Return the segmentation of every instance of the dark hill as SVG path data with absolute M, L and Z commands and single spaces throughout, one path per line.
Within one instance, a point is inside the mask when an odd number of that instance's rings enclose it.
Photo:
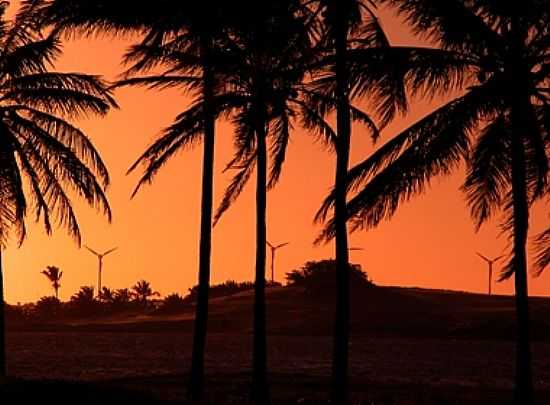
M 509 296 L 490 296 L 478 294 L 414 288 L 382 287 L 366 287 L 352 290 L 352 334 L 357 335 L 416 337 L 436 337 L 513 340 L 515 336 L 515 315 L 514 298 Z M 331 335 L 334 309 L 334 296 L 320 291 L 310 291 L 295 287 L 274 287 L 267 289 L 268 330 L 271 335 Z M 46 331 L 55 330 L 129 332 L 191 331 L 193 322 L 193 306 L 188 307 L 180 313 L 171 315 L 127 316 L 98 321 L 83 320 L 79 322 L 12 325 L 12 329 Z M 216 298 L 211 301 L 209 330 L 214 333 L 250 333 L 252 326 L 252 313 L 253 291 L 245 291 L 231 296 Z M 536 298 L 530 299 L 532 316 L 533 339 L 550 340 L 550 298 Z

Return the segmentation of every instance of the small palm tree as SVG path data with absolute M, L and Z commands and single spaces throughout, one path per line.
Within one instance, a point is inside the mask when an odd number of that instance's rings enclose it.
M 115 298 L 115 292 L 109 288 L 107 287 L 102 287 L 101 291 L 98 296 L 99 300 L 108 303 L 113 303 L 113 302 Z
M 114 302 L 122 304 L 129 304 L 132 298 L 132 294 L 129 289 L 125 288 L 123 289 L 118 289 L 114 291 Z
M 94 300 L 95 295 L 93 286 L 82 286 L 76 293 L 72 295 L 70 301 L 74 303 L 84 303 L 82 304 L 92 303 Z
M 2 135 L 0 139 L 0 305 L 4 305 L 1 256 L 10 235 L 14 234 L 21 244 L 26 237 L 26 218 L 30 210 L 42 222 L 47 233 L 51 232 L 54 224 L 65 227 L 78 244 L 82 238 L 70 196 L 75 195 L 83 198 L 88 204 L 101 210 L 110 219 L 111 213 L 104 191 L 109 182 L 107 170 L 100 157 L 88 138 L 82 131 L 65 120 L 62 116 L 78 117 L 90 114 L 102 115 L 116 105 L 105 83 L 99 77 L 76 73 L 60 73 L 51 71 L 51 64 L 61 52 L 60 43 L 55 30 L 45 36 L 40 30 L 43 0 L 24 0 L 12 21 L 7 21 L 5 17 L 6 2 L 1 3 L 0 16 L 0 125 Z M 6 377 L 4 311 L 0 309 L 0 380 Z
M 42 274 L 50 281 L 54 290 L 56 300 L 57 299 L 59 299 L 58 295 L 58 291 L 61 285 L 60 286 L 60 281 L 63 273 L 58 267 L 54 266 L 47 266 L 46 270 L 44 270 L 40 273 Z
M 145 280 L 140 280 L 132 287 L 131 292 L 135 300 L 139 303 L 146 305 L 150 297 L 161 296 L 158 292 L 152 290 L 151 286 L 149 282 Z

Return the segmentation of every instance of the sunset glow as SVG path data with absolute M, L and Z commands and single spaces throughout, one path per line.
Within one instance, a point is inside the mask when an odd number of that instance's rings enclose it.
M 201 154 L 200 148 L 180 155 L 162 170 L 153 185 L 145 188 L 131 201 L 130 197 L 138 175 L 126 176 L 126 170 L 162 129 L 185 107 L 188 100 L 174 91 L 157 92 L 131 88 L 116 91 L 116 97 L 121 108 L 102 119 L 93 118 L 78 123 L 90 136 L 110 170 L 112 181 L 108 194 L 115 215 L 112 224 L 77 202 L 84 243 L 100 251 L 118 245 L 120 250 L 105 259 L 103 285 L 115 288 L 128 287 L 144 277 L 163 295 L 173 292 L 183 293 L 197 282 Z M 475 254 L 476 250 L 493 257 L 504 252 L 508 242 L 505 236 L 501 236 L 497 221 L 493 221 L 476 234 L 463 195 L 459 190 L 463 177 L 462 169 L 458 174 L 434 182 L 429 192 L 402 207 L 393 220 L 370 232 L 357 232 L 350 237 L 350 246 L 364 247 L 364 251 L 351 251 L 351 262 L 360 264 L 376 284 L 426 287 L 481 292 L 487 291 L 486 266 Z M 332 184 L 334 157 L 304 131 L 297 129 L 293 135 L 281 183 L 268 196 L 268 239 L 275 243 L 290 241 L 290 245 L 278 254 L 276 280 L 284 281 L 284 273 L 300 266 L 307 260 L 334 257 L 333 244 L 317 247 L 312 244 L 320 228 L 313 224 L 313 216 Z M 67 300 L 81 285 L 96 285 L 96 258 L 84 249 L 80 249 L 60 229 L 50 238 L 33 224 L 28 239 L 20 249 L 13 242 L 5 252 L 6 300 L 10 303 L 33 301 L 52 292 L 50 285 L 40 273 L 47 265 L 59 266 L 64 273 L 60 294 L 61 300 Z M 253 276 L 254 252 L 254 231 L 253 188 L 251 183 L 239 200 L 214 229 L 213 244 L 212 281 L 251 280 Z M 58 70 L 100 74 L 112 80 L 124 70 L 119 63 L 125 48 L 133 38 L 96 38 L 66 40 L 65 52 L 57 65 Z M 231 173 L 221 173 L 232 154 L 232 128 L 226 123 L 220 121 L 216 150 L 215 202 L 219 202 Z M 438 102 L 416 101 L 410 115 L 393 123 L 384 133 L 383 141 L 429 111 Z M 362 160 L 375 148 L 365 131 L 356 126 L 353 137 L 353 163 Z M 400 43 L 411 42 L 412 38 L 390 13 L 382 12 L 382 20 L 393 41 Z M 535 295 L 550 295 L 550 277 L 544 276 L 530 280 L 530 294 Z M 539 205 L 532 220 L 532 236 L 545 226 L 547 209 Z M 514 284 L 506 282 L 493 286 L 496 294 L 510 294 Z

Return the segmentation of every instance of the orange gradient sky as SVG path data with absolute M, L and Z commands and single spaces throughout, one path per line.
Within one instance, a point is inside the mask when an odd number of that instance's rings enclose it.
M 173 118 L 186 107 L 186 98 L 174 91 L 155 92 L 138 89 L 123 89 L 115 93 L 121 109 L 102 119 L 83 120 L 78 123 L 90 136 L 110 170 L 113 181 L 108 193 L 114 213 L 112 225 L 81 203 L 77 203 L 84 243 L 101 252 L 117 245 L 120 249 L 105 259 L 103 285 L 113 288 L 129 287 L 140 279 L 146 279 L 163 295 L 173 292 L 183 294 L 196 283 L 198 263 L 198 244 L 201 162 L 201 148 L 178 155 L 161 172 L 152 186 L 145 188 L 130 202 L 130 194 L 137 180 L 137 175 L 125 176 L 127 168 Z M 486 265 L 475 255 L 476 250 L 492 257 L 501 253 L 507 245 L 506 236 L 499 237 L 498 222 L 494 221 L 475 233 L 464 198 L 459 190 L 464 169 L 452 176 L 435 180 L 428 193 L 401 207 L 394 219 L 369 232 L 359 232 L 350 236 L 350 246 L 365 248 L 351 253 L 351 261 L 362 265 L 376 284 L 426 287 L 483 292 L 487 289 Z M 334 157 L 304 131 L 296 130 L 293 135 L 284 172 L 279 185 L 268 195 L 268 239 L 274 243 L 291 242 L 278 254 L 276 280 L 283 281 L 285 272 L 300 266 L 306 261 L 333 257 L 333 244 L 316 247 L 312 243 L 320 229 L 312 223 L 313 216 L 333 181 Z M 59 297 L 65 301 L 82 285 L 97 285 L 97 260 L 87 250 L 81 249 L 59 229 L 49 238 L 39 226 L 31 225 L 27 240 L 21 248 L 11 245 L 4 254 L 6 300 L 11 303 L 33 301 L 52 292 L 50 285 L 40 273 L 47 265 L 57 265 L 64 273 Z M 213 230 L 212 282 L 252 279 L 254 262 L 254 182 L 252 178 L 249 186 L 234 206 Z M 122 70 L 119 60 L 130 39 L 99 38 L 67 41 L 64 55 L 57 64 L 57 70 L 102 74 L 113 80 Z M 231 126 L 219 122 L 216 152 L 215 202 L 219 202 L 231 173 L 221 174 L 232 153 Z M 412 39 L 405 28 L 385 10 L 380 14 L 392 41 L 397 44 L 411 43 Z M 367 132 L 356 127 L 353 139 L 352 162 L 359 162 L 374 150 Z M 431 110 L 430 102 L 417 102 L 407 118 L 397 120 L 384 134 L 382 141 Z M 550 275 L 544 275 L 530 281 L 530 294 L 535 295 L 550 295 Z M 546 225 L 545 206 L 536 207 L 531 226 L 532 235 Z M 511 293 L 514 285 L 510 281 L 493 286 L 495 293 Z

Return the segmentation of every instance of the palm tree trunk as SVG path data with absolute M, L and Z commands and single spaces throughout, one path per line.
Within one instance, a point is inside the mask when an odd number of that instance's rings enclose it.
M 351 131 L 348 88 L 347 49 L 347 25 L 343 17 L 338 19 L 339 23 L 335 30 L 336 72 L 337 126 L 336 165 L 335 192 L 335 208 L 334 213 L 335 223 L 336 261 L 337 270 L 336 291 L 336 310 L 334 326 L 331 403 L 335 405 L 346 405 L 349 399 L 348 386 L 348 357 L 350 316 L 349 277 L 349 257 L 347 233 L 347 213 L 346 204 L 347 190 L 346 181 L 349 163 Z
M 204 140 L 201 215 L 199 262 L 199 274 L 192 355 L 190 376 L 188 393 L 191 400 L 196 403 L 202 399 L 204 388 L 204 362 L 207 332 L 211 255 L 212 216 L 213 202 L 213 183 L 215 135 L 215 115 L 211 109 L 214 95 L 214 73 L 209 61 L 210 39 L 204 38 L 202 42 L 203 68 L 203 94 L 205 110 L 204 115 Z
M 102 265 L 102 260 L 101 258 L 99 262 L 98 275 L 98 289 L 97 294 L 98 300 L 102 301 L 101 300 L 101 291 L 102 285 L 101 287 Z
M 529 218 L 528 200 L 526 185 L 525 158 L 525 152 L 522 140 L 522 132 L 516 130 L 516 126 L 513 122 L 514 131 L 512 145 L 512 175 L 513 221 L 513 245 L 516 311 L 517 317 L 516 365 L 515 398 L 515 404 L 520 405 L 531 405 L 533 401 L 533 390 L 530 339 L 530 324 L 527 277 L 526 249 Z M 518 119 L 516 109 L 512 109 L 513 121 Z
M 518 13 L 512 18 L 512 41 L 510 66 L 512 74 L 510 83 L 512 90 L 511 98 L 512 142 L 512 188 L 513 210 L 513 251 L 517 324 L 516 361 L 515 392 L 515 404 L 530 405 L 534 404 L 531 360 L 529 306 L 528 297 L 526 249 L 529 221 L 529 209 L 526 173 L 525 147 L 523 139 L 528 114 L 524 107 L 530 103 L 528 91 L 528 71 L 523 64 L 523 48 L 527 34 L 520 17 L 525 14 L 524 5 L 519 5 Z
M 5 311 L 4 288 L 3 289 L 4 282 L 3 277 L 2 254 L 2 248 L 0 248 L 0 384 L 5 383 L 7 375 L 6 348 L 5 333 L 6 335 L 5 326 Z
M 266 268 L 266 217 L 267 195 L 267 157 L 266 134 L 265 114 L 261 114 L 256 130 L 257 138 L 257 178 L 256 201 L 256 258 L 254 304 L 253 347 L 252 402 L 257 405 L 270 405 L 269 385 L 267 375 L 267 348 L 266 325 L 265 278 Z

